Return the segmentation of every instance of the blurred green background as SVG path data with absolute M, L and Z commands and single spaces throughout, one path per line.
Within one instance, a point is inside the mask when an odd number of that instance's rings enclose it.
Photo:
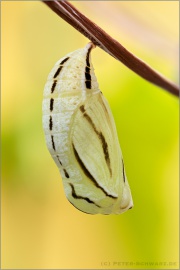
M 44 4 L 37 1 L 1 1 L 2 27 L 2 99 L 1 103 L 2 117 L 2 256 L 1 268 L 6 269 L 42 269 L 65 269 L 69 268 L 88 269 L 178 269 L 178 151 L 178 99 L 141 78 L 99 48 L 92 51 L 92 59 L 100 87 L 109 102 L 115 118 L 129 182 L 134 200 L 134 209 L 118 216 L 87 215 L 75 209 L 65 198 L 60 175 L 46 147 L 41 120 L 42 116 L 41 107 L 44 86 L 48 74 L 56 61 L 67 53 L 85 46 L 88 40 L 61 19 Z M 99 25 L 128 49 L 177 84 L 178 80 L 178 54 L 179 40 L 178 33 L 179 5 L 177 1 L 73 1 L 74 5 L 87 16 Z

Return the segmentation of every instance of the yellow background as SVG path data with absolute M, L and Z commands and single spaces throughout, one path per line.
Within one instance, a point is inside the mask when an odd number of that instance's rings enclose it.
M 41 120 L 42 115 L 41 108 L 43 89 L 48 74 L 56 61 L 68 53 L 84 46 L 89 41 L 61 19 L 45 5 L 38 1 L 3 1 L 1 5 L 2 23 L 2 99 L 1 103 L 2 117 L 2 257 L 1 268 L 6 269 L 41 269 L 87 268 L 96 269 L 108 268 L 115 269 L 178 269 L 178 119 L 178 99 L 170 94 L 144 80 L 103 51 L 97 48 L 92 53 L 92 59 L 101 90 L 109 101 L 115 118 L 129 182 L 134 200 L 134 209 L 118 216 L 87 215 L 75 209 L 66 199 L 58 170 L 46 148 Z M 72 2 L 77 8 L 94 21 L 132 52 L 177 84 L 178 80 L 178 2 L 172 1 L 98 1 Z

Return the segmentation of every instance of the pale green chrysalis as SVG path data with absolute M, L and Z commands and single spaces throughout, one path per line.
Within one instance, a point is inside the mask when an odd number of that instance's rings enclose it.
M 85 48 L 80 49 L 66 55 L 57 62 L 50 73 L 44 89 L 43 112 L 43 125 L 47 146 L 51 155 L 58 167 L 62 178 L 66 196 L 70 203 L 83 212 L 90 214 L 119 214 L 124 212 L 133 207 L 132 198 L 125 171 L 123 159 L 119 143 L 115 124 L 112 113 L 107 101 L 100 90 L 98 84 L 90 58 L 91 49 L 95 47 L 92 43 L 88 43 Z

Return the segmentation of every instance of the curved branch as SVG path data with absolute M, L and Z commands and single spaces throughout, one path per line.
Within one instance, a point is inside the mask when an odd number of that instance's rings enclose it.
M 71 4 L 67 1 L 59 1 L 53 0 L 55 1 L 42 1 L 47 5 L 56 13 L 63 19 L 71 25 L 95 44 L 115 58 L 120 61 L 130 69 L 143 78 L 152 83 L 166 90 L 176 96 L 180 95 L 179 94 L 179 90 L 178 86 L 171 82 L 154 70 L 149 66 L 130 52 L 98 26 L 81 13 Z

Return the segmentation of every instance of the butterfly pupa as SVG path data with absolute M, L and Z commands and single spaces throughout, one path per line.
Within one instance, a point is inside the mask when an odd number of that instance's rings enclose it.
M 68 54 L 59 60 L 52 69 L 49 75 L 44 89 L 43 110 L 43 125 L 47 146 L 50 153 L 60 171 L 66 196 L 71 204 L 81 211 L 90 214 L 120 214 L 133 207 L 133 203 L 132 198 L 126 175 L 124 164 L 114 120 L 111 110 L 107 101 L 100 90 L 98 84 L 91 61 L 90 54 L 95 45 L 88 43 L 85 47 Z

